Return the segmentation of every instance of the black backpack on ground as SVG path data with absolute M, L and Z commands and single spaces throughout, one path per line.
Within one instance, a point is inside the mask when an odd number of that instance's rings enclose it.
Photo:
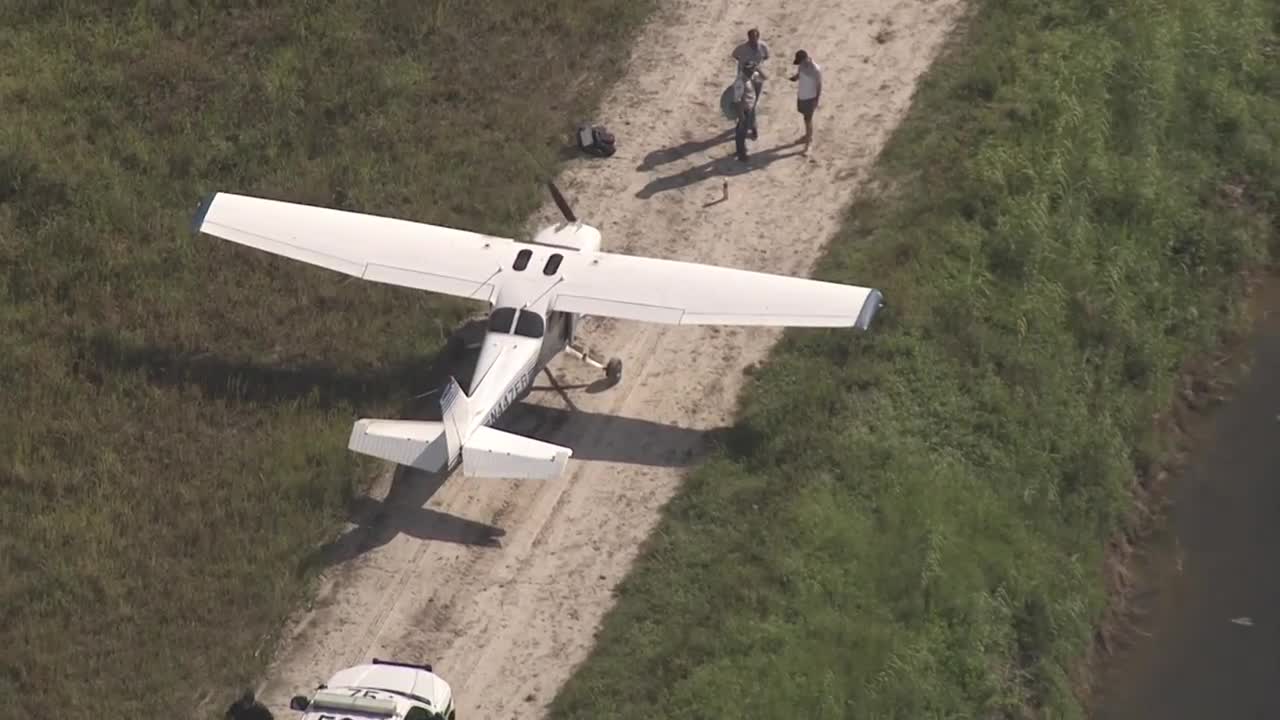
M 615 135 L 603 126 L 584 123 L 578 126 L 576 135 L 577 145 L 585 153 L 599 157 L 610 157 L 616 152 Z

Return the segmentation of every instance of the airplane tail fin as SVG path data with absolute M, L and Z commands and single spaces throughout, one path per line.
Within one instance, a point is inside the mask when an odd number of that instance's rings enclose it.
M 442 421 L 422 421 L 371 419 L 359 419 L 353 426 L 348 445 L 351 451 L 432 472 L 438 472 L 453 467 L 460 455 L 469 419 L 469 400 L 453 377 L 443 390 L 440 401 Z
M 440 401 L 441 415 L 447 442 L 449 466 L 453 465 L 468 438 L 466 434 L 470 422 L 469 399 L 455 378 L 450 376 L 449 383 L 442 391 Z
M 467 477 L 486 478 L 504 478 L 534 480 L 548 480 L 558 478 L 562 473 L 572 452 L 570 448 L 560 446 L 488 427 L 482 426 L 476 430 L 464 444 L 462 450 L 462 471 Z

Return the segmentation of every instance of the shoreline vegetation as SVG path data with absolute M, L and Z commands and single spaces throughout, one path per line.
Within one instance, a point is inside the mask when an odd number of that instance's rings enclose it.
M 60 718 L 216 716 L 260 675 L 284 618 L 308 597 L 320 546 L 338 532 L 366 469 L 344 446 L 355 415 L 382 416 L 423 391 L 422 375 L 466 308 L 447 299 L 387 286 L 337 282 L 331 273 L 189 233 L 200 196 L 222 189 L 504 233 L 516 233 L 545 199 L 544 171 L 555 166 L 576 120 L 588 115 L 625 66 L 631 41 L 656 4 L 651 0 L 475 0 L 465 3 L 338 0 L 294 6 L 248 2 L 118 4 L 22 0 L 0 4 L 0 313 L 0 642 L 0 718 Z
M 1188 363 L 1216 352 L 1243 326 L 1247 276 L 1273 261 L 1280 236 L 1280 5 L 1259 0 L 981 1 L 930 71 L 823 263 L 818 277 L 835 280 L 874 277 L 891 302 L 870 334 L 791 330 L 747 385 L 738 424 L 715 458 L 691 474 L 624 581 L 592 653 L 552 703 L 553 718 L 708 717 L 1084 717 L 1094 636 L 1108 614 L 1108 545 L 1134 528 L 1141 495 L 1173 448 L 1160 423 L 1177 401 Z

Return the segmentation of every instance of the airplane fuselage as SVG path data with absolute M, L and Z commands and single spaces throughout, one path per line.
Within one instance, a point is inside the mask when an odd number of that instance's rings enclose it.
M 562 224 L 545 227 L 534 237 L 534 242 L 546 250 L 535 253 L 525 250 L 512 258 L 502 272 L 512 274 L 493 304 L 467 396 L 471 416 L 466 430 L 468 434 L 478 427 L 493 424 L 512 405 L 530 393 L 536 377 L 550 361 L 572 342 L 578 318 L 575 314 L 548 310 L 547 292 L 555 282 L 543 270 L 556 267 L 565 253 L 590 253 L 599 249 L 600 235 L 596 228 L 578 223 Z
M 531 390 L 536 377 L 556 355 L 564 349 L 572 339 L 571 330 L 576 318 L 566 313 L 551 312 L 549 321 L 538 316 L 545 330 L 542 337 L 532 337 L 490 329 L 485 333 L 468 397 L 473 415 L 467 431 L 472 431 L 475 427 L 494 424 L 512 404 L 524 398 Z M 501 320 L 500 308 L 494 311 Z

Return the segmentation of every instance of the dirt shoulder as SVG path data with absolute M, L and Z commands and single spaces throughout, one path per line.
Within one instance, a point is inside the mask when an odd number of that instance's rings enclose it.
M 545 484 L 388 474 L 372 494 L 383 503 L 373 548 L 352 547 L 349 559 L 329 570 L 316 604 L 295 623 L 259 694 L 274 711 L 285 711 L 290 695 L 310 690 L 338 668 L 374 657 L 430 661 L 453 685 L 464 717 L 528 717 L 540 711 L 587 653 L 613 591 L 683 475 L 706 448 L 707 432 L 730 424 L 744 367 L 761 359 L 778 334 L 772 330 L 670 327 L 592 320 L 581 330 L 585 343 L 624 362 L 623 383 L 600 393 L 589 387 L 600 373 L 566 356 L 551 366 L 564 395 L 543 383 L 503 426 L 575 448 L 567 477 Z M 573 160 L 558 181 L 581 219 L 602 229 L 606 249 L 791 274 L 805 274 L 841 221 L 843 211 L 910 101 L 916 83 L 961 13 L 959 1 L 842 3 L 837 0 L 789 0 L 778 3 L 696 0 L 671 4 L 641 35 L 629 72 L 606 100 L 598 120 L 616 131 L 621 149 L 608 161 Z M 760 28 L 772 51 L 751 164 L 742 167 L 733 157 L 731 125 L 719 112 L 719 94 L 731 78 L 730 51 L 752 25 Z M 796 110 L 790 56 L 803 47 L 824 67 L 824 90 L 811 157 L 800 156 L 803 126 Z M 533 224 L 556 219 L 550 201 Z

